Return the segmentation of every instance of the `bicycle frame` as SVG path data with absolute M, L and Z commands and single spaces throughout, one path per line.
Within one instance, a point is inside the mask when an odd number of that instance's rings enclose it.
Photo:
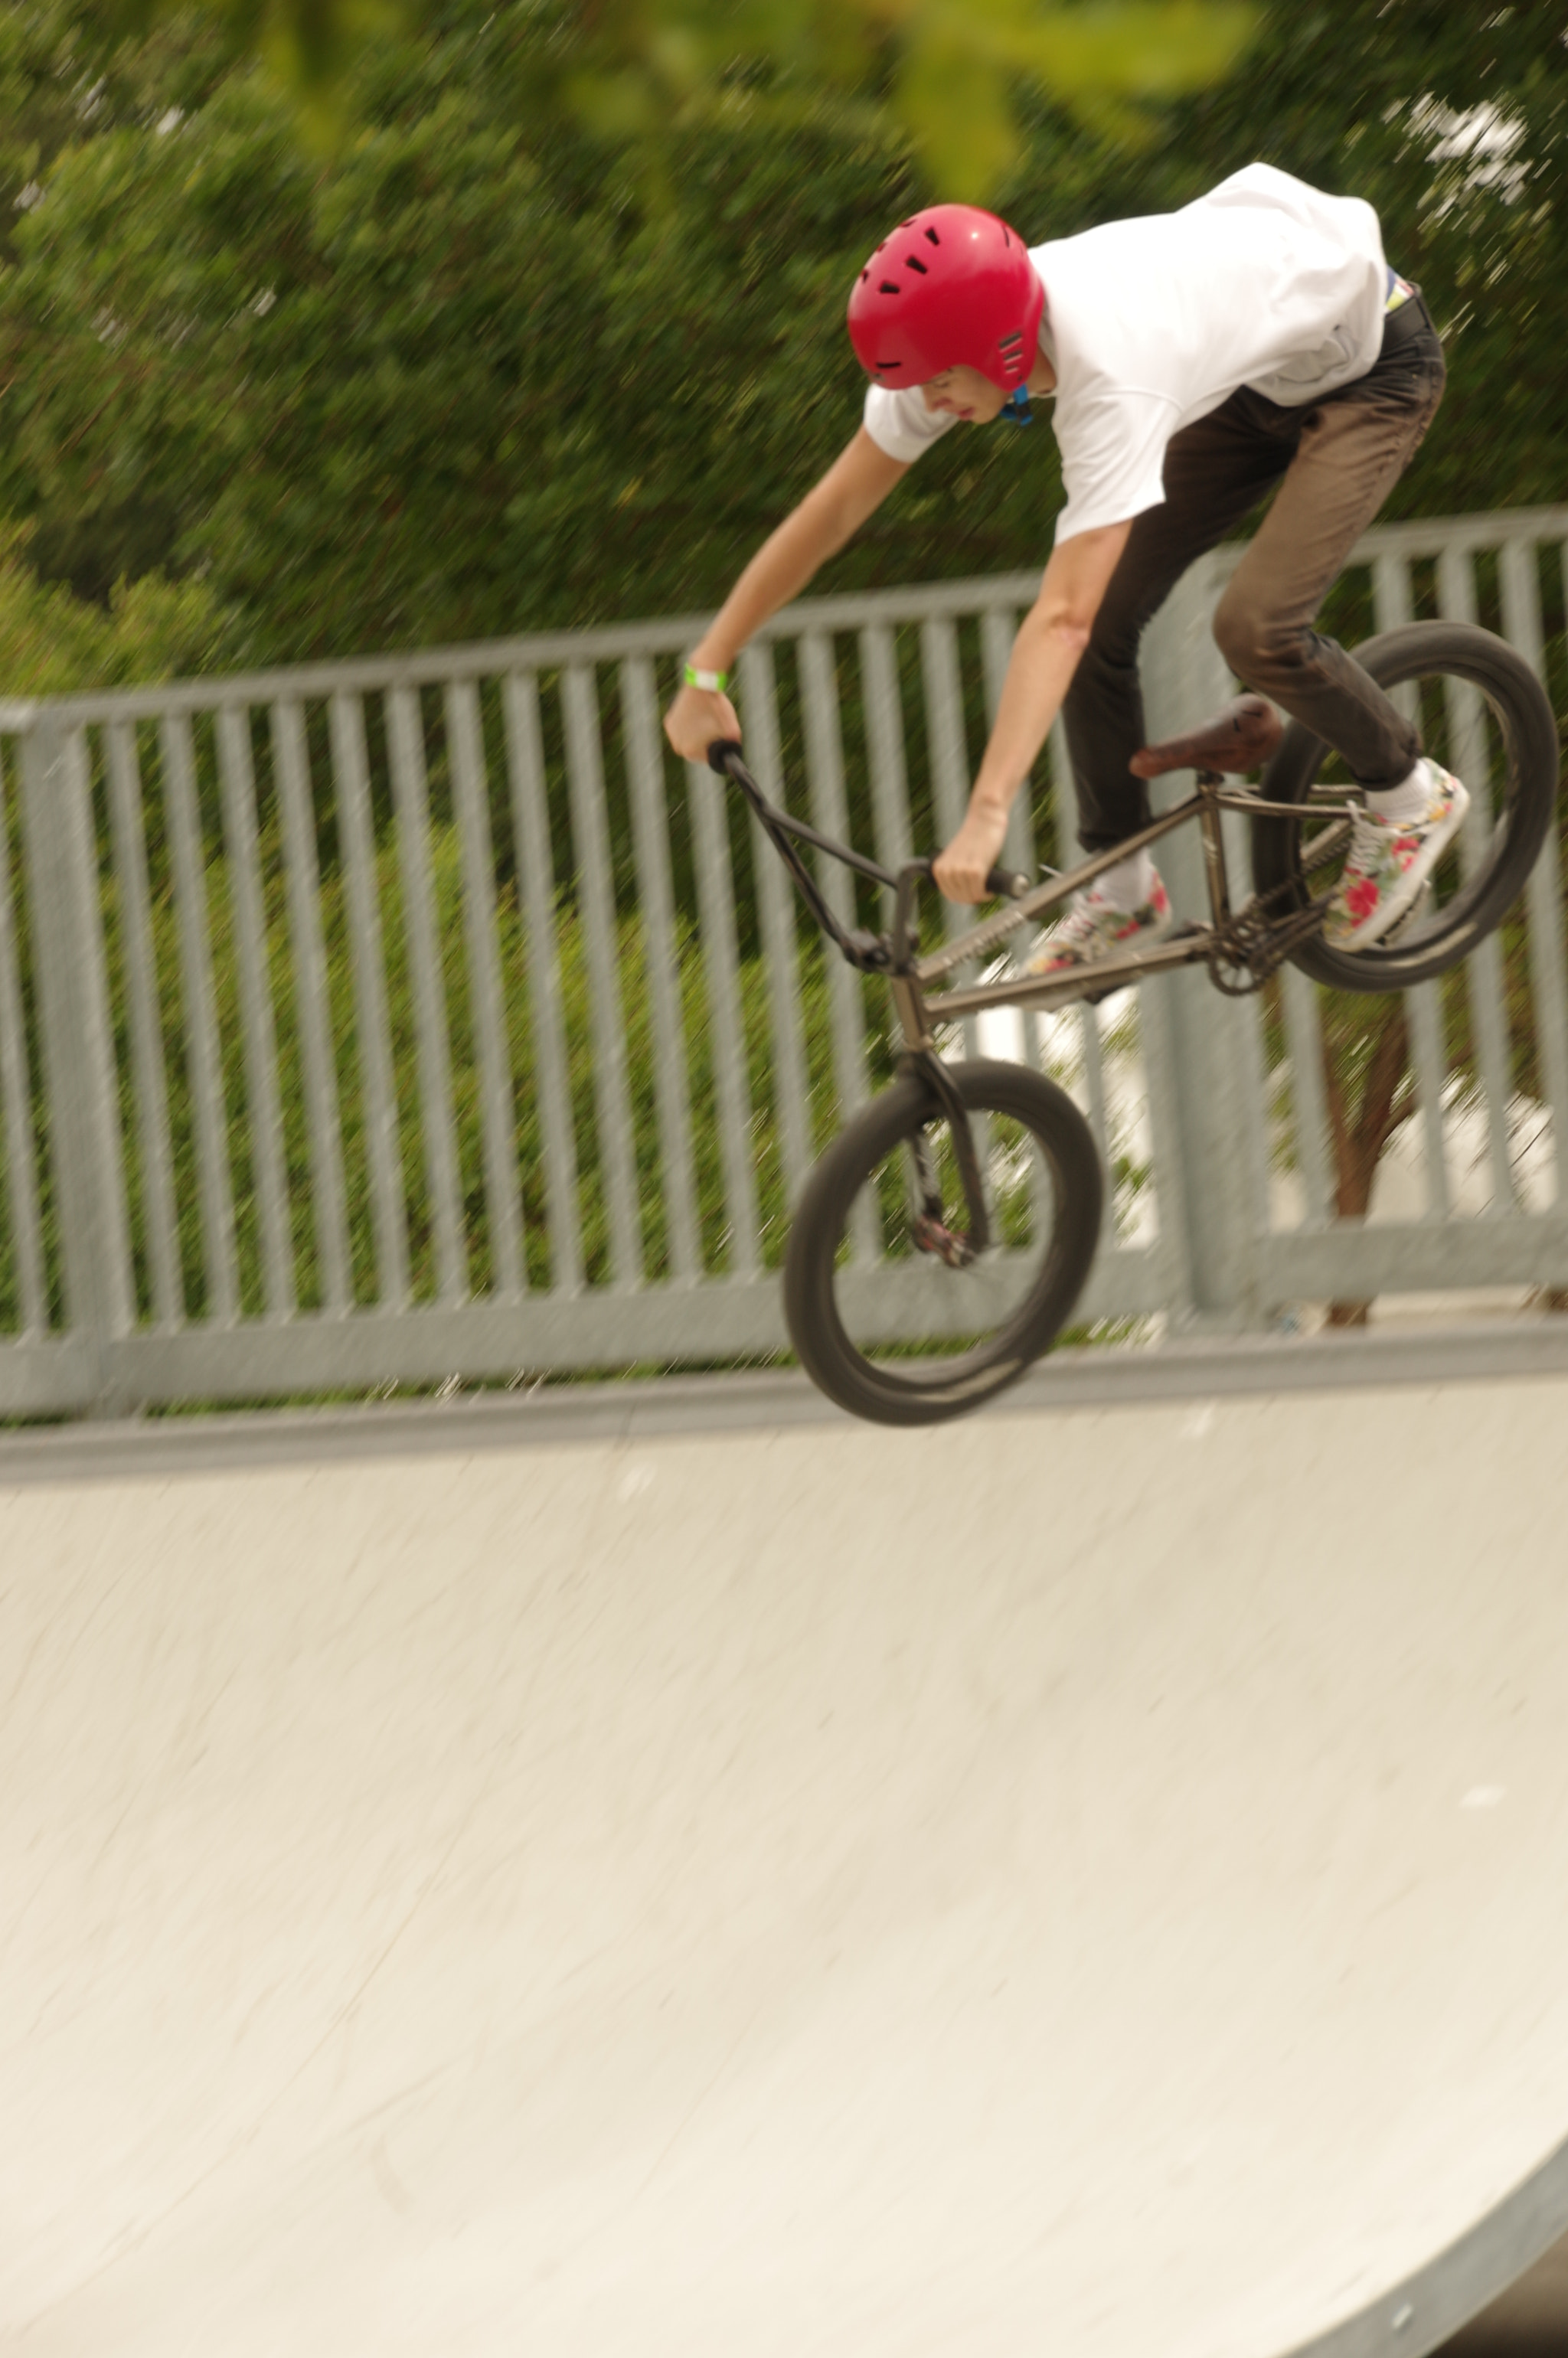
M 710 748 L 709 765 L 740 786 L 817 922 L 850 964 L 888 979 L 908 1054 L 924 1057 L 935 1049 L 937 1024 L 1009 1005 L 1046 1011 L 1102 995 L 1153 974 L 1215 960 L 1234 924 L 1223 831 L 1223 813 L 1299 819 L 1306 807 L 1348 817 L 1360 806 L 1334 790 L 1314 789 L 1309 805 L 1272 802 L 1227 783 L 1219 772 L 1197 771 L 1195 792 L 1128 840 L 1035 887 L 993 874 L 993 882 L 1021 885 L 1006 909 L 959 935 L 924 958 L 915 954 L 914 916 L 918 885 L 931 878 L 932 862 L 914 860 L 893 873 L 770 803 L 731 741 Z M 1019 928 L 1053 909 L 1127 858 L 1195 822 L 1202 835 L 1211 918 L 1208 924 L 1189 922 L 1155 946 L 1055 978 L 1012 975 L 992 982 L 932 992 L 928 990 L 963 965 L 1000 947 Z M 840 925 L 795 846 L 806 842 L 894 892 L 892 932 L 881 936 Z

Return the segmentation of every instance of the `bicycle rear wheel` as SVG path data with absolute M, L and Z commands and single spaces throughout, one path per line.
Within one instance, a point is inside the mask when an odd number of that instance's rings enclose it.
M 823 1391 L 856 1415 L 902 1426 L 954 1418 L 1002 1390 L 1049 1347 L 1065 1321 L 1088 1273 L 1098 1242 L 1104 1194 L 1098 1156 L 1087 1124 L 1063 1089 L 1021 1065 L 977 1059 L 949 1067 L 949 1077 L 972 1123 L 991 1231 L 991 1246 L 968 1267 L 951 1267 L 915 1239 L 923 1206 L 916 1148 L 942 1200 L 942 1224 L 955 1237 L 968 1230 L 968 1212 L 949 1125 L 929 1083 L 916 1072 L 904 1075 L 849 1123 L 811 1174 L 794 1219 L 784 1266 L 784 1300 L 790 1334 L 803 1365 Z
M 1474 625 L 1429 622 L 1387 632 L 1355 650 L 1356 659 L 1419 726 L 1426 752 L 1464 781 L 1472 799 L 1465 824 L 1397 938 L 1354 952 L 1335 950 L 1316 936 L 1293 953 L 1293 962 L 1322 984 L 1359 992 L 1400 990 L 1444 973 L 1496 926 L 1522 888 L 1541 848 L 1556 803 L 1559 748 L 1551 704 L 1534 671 L 1508 643 Z M 1301 818 L 1254 820 L 1253 868 L 1256 888 L 1280 914 L 1329 895 L 1339 879 L 1350 823 L 1310 805 L 1314 787 L 1344 795 L 1357 792 L 1341 761 L 1319 738 L 1292 722 L 1262 782 L 1263 798 L 1303 805 Z

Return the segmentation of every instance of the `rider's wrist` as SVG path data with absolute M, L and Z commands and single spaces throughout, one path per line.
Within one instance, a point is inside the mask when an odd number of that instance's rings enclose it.
M 698 646 L 686 658 L 683 674 L 685 684 L 708 693 L 721 693 L 727 690 L 730 683 L 733 659 L 723 652 Z

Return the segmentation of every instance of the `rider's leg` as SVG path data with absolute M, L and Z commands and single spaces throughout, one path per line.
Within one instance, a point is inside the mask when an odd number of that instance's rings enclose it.
M 1137 657 L 1141 631 L 1192 560 L 1227 535 L 1281 475 L 1290 461 L 1291 445 L 1244 393 L 1173 438 L 1166 452 L 1163 503 L 1136 518 L 1062 709 L 1076 790 L 1079 838 L 1087 850 L 1107 849 L 1144 827 L 1149 818 L 1148 788 L 1128 766 L 1145 739 Z M 1042 936 L 1027 961 L 1030 971 L 1046 976 L 1125 954 L 1156 941 L 1173 923 L 1169 899 L 1149 853 L 1121 862 L 1092 890 L 1076 894 L 1065 914 Z
M 1137 516 L 1063 705 L 1063 717 L 1076 795 L 1079 839 L 1088 853 L 1108 849 L 1149 823 L 1148 786 L 1128 766 L 1146 740 L 1137 659 L 1142 631 L 1192 561 L 1227 536 L 1284 473 L 1293 454 L 1293 437 L 1268 415 L 1274 407 L 1243 392 L 1172 439 L 1165 455 L 1163 503 Z
M 1294 456 L 1271 508 L 1223 597 L 1215 623 L 1216 639 L 1239 677 L 1271 698 L 1338 752 L 1367 795 L 1325 918 L 1325 937 L 1342 949 L 1368 946 L 1387 936 L 1411 911 L 1464 817 L 1468 799 L 1463 784 L 1422 757 L 1419 732 L 1350 655 L 1313 626 L 1320 601 L 1426 432 L 1444 389 L 1442 350 L 1419 297 L 1408 305 L 1400 332 L 1370 374 L 1303 414 Z
M 1318 608 L 1360 536 L 1420 444 L 1442 395 L 1442 354 L 1433 336 L 1401 346 L 1411 365 L 1382 362 L 1367 377 L 1303 414 L 1293 453 L 1275 497 L 1216 611 L 1215 636 L 1233 671 L 1336 749 L 1358 782 L 1372 790 L 1399 787 L 1419 755 L 1418 733 L 1352 656 L 1313 627 Z

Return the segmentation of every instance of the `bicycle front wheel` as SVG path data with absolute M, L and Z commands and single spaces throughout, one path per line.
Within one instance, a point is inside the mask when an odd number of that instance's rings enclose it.
M 811 1174 L 795 1217 L 784 1265 L 784 1301 L 791 1337 L 801 1361 L 817 1386 L 848 1411 L 876 1422 L 911 1426 L 962 1414 L 1007 1388 L 1054 1342 L 1081 1292 L 1098 1244 L 1104 1193 L 1094 1135 L 1069 1097 L 1044 1076 L 1020 1065 L 979 1059 L 949 1067 L 949 1077 L 970 1120 L 991 1233 L 988 1249 L 964 1266 L 950 1266 L 938 1243 L 966 1236 L 969 1217 L 949 1124 L 928 1082 L 916 1072 L 907 1073 L 848 1124 Z M 940 1196 L 937 1249 L 933 1249 L 932 1202 Z
M 1433 622 L 1390 630 L 1355 650 L 1356 659 L 1419 727 L 1426 752 L 1464 781 L 1471 799 L 1465 820 L 1406 923 L 1386 941 L 1357 951 L 1336 950 L 1316 936 L 1293 953 L 1293 962 L 1322 984 L 1363 992 L 1406 989 L 1446 971 L 1496 926 L 1523 887 L 1551 823 L 1558 787 L 1558 744 L 1552 706 L 1535 672 L 1509 644 L 1476 625 Z M 1252 863 L 1256 886 L 1278 914 L 1329 895 L 1339 879 L 1350 831 L 1347 820 L 1312 804 L 1314 792 L 1344 797 L 1357 792 L 1336 754 L 1298 723 L 1292 723 L 1262 782 L 1263 799 L 1303 805 L 1301 818 L 1255 820 Z

